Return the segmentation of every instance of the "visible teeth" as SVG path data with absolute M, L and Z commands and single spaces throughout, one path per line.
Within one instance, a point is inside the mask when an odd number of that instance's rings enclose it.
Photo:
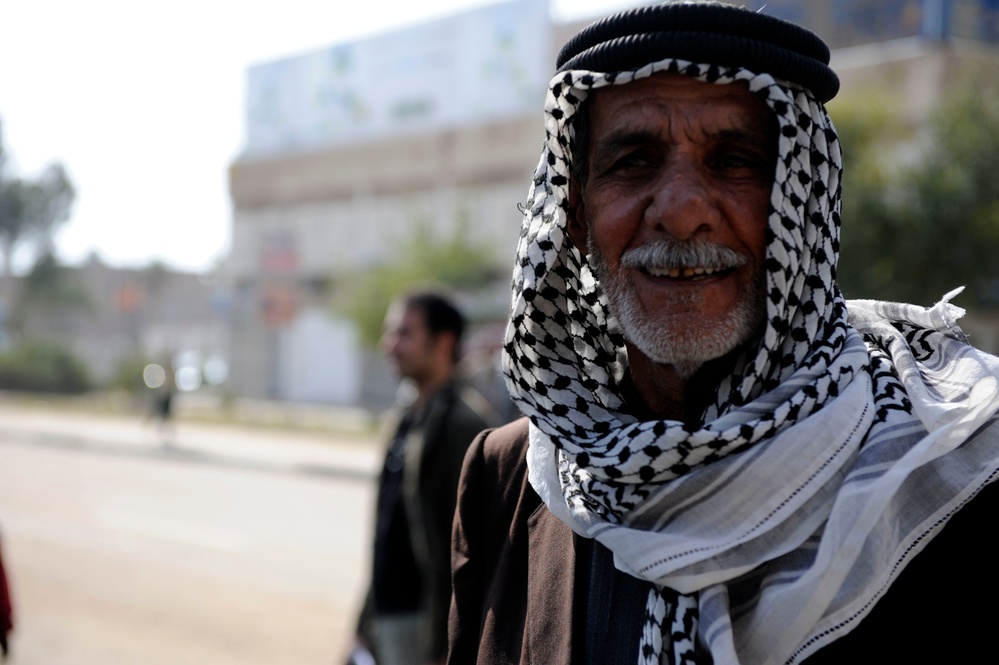
M 675 278 L 686 278 L 711 275 L 720 271 L 724 268 L 708 267 L 684 267 L 680 268 L 672 267 L 663 269 L 653 268 L 649 268 L 647 271 L 650 275 L 662 277 Z

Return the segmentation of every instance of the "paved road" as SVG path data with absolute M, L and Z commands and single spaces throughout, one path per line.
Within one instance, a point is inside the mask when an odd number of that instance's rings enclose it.
M 353 614 L 363 588 L 376 451 L 369 441 L 180 425 L 171 447 L 163 447 L 153 431 L 136 419 L 85 416 L 0 406 L 0 527 L 17 610 L 12 665 L 330 664 L 350 634 Z

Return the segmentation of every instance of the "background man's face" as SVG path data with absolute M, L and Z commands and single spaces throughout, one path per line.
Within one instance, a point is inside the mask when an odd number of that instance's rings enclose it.
M 400 303 L 395 303 L 389 309 L 386 315 L 384 330 L 381 342 L 385 353 L 392 363 L 399 377 L 413 380 L 418 384 L 431 374 L 434 367 L 434 362 L 438 362 L 436 350 L 440 338 L 432 335 L 426 325 L 424 313 L 420 309 L 407 308 Z
M 570 218 L 570 230 L 578 246 L 585 243 L 591 265 L 629 341 L 654 361 L 692 370 L 706 360 L 723 355 L 754 335 L 763 322 L 763 268 L 766 254 L 765 231 L 776 160 L 776 125 L 766 105 L 741 85 L 713 85 L 676 75 L 658 75 L 624 85 L 600 89 L 589 101 L 590 138 L 586 187 L 570 193 L 570 204 L 578 204 Z

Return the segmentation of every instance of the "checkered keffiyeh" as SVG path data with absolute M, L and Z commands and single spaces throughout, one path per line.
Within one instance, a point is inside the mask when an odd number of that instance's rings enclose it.
M 629 72 L 568 71 L 553 78 L 546 101 L 546 145 L 529 193 L 513 279 L 513 309 L 506 340 L 504 366 L 512 396 L 531 421 L 530 480 L 551 511 L 581 535 L 597 538 L 614 552 L 617 567 L 664 589 L 652 594 L 640 652 L 643 663 L 678 662 L 708 651 L 715 663 L 795 663 L 850 629 L 865 614 L 910 558 L 943 526 L 939 516 L 969 500 L 999 469 L 999 436 L 988 426 L 999 404 L 995 383 L 999 361 L 970 348 L 953 321 L 964 312 L 944 302 L 930 309 L 870 302 L 845 303 L 834 280 L 838 255 L 841 160 L 838 139 L 823 107 L 805 88 L 741 69 L 666 59 Z M 571 120 L 591 90 L 625 83 L 663 71 L 711 83 L 744 85 L 769 105 L 779 124 L 778 157 L 766 236 L 766 328 L 759 345 L 741 357 L 697 427 L 669 420 L 640 421 L 628 412 L 620 388 L 628 368 L 624 339 L 586 260 L 567 239 L 566 214 L 573 136 Z M 933 496 L 931 503 L 904 501 L 909 493 Z M 739 598 L 739 612 L 731 612 L 731 598 Z M 843 551 L 855 551 L 855 559 L 844 562 Z M 870 566 L 851 565 L 862 557 Z

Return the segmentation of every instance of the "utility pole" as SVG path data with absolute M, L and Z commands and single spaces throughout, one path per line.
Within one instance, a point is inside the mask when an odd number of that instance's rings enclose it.
M 952 0 L 923 0 L 923 6 L 921 28 L 921 36 L 927 39 L 939 42 L 946 42 L 950 31 L 950 24 L 952 9 Z

